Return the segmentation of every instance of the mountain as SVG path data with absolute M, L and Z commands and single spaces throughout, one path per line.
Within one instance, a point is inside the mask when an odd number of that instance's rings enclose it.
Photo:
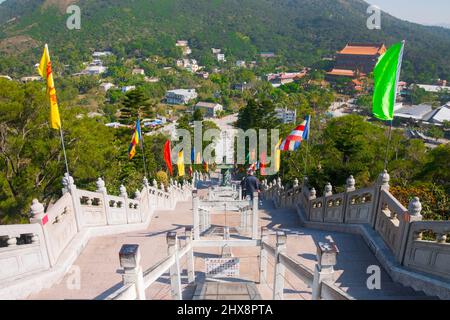
M 255 59 L 258 52 L 272 51 L 281 57 L 280 63 L 310 65 L 317 63 L 325 56 L 330 56 L 350 41 L 359 42 L 384 42 L 388 45 L 405 39 L 407 43 L 402 78 L 408 81 L 428 82 L 436 78 L 450 78 L 450 30 L 438 27 L 430 27 L 403 21 L 383 12 L 381 30 L 369 30 L 366 26 L 368 4 L 361 0 L 126 0 L 6 0 L 0 7 L 0 50 L 3 54 L 0 60 L 0 73 L 20 74 L 31 70 L 33 64 L 39 57 L 44 43 L 48 42 L 56 60 L 64 64 L 79 65 L 94 49 L 111 49 L 120 56 L 139 54 L 143 55 L 156 54 L 177 57 L 180 52 L 173 46 L 176 39 L 189 39 L 194 55 L 202 63 L 211 58 L 210 47 L 222 48 L 229 57 L 239 59 Z M 81 9 L 81 30 L 70 30 L 66 28 L 65 6 L 75 2 Z

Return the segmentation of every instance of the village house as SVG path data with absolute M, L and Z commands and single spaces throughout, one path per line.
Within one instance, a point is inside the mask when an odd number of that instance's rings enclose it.
M 221 49 L 211 48 L 213 54 L 216 55 L 220 53 L 221 53 Z
M 141 75 L 145 76 L 145 72 L 144 69 L 138 68 L 136 68 L 132 70 L 132 75 Z
M 100 52 L 95 52 L 91 55 L 95 58 L 108 57 L 106 56 L 112 55 L 112 52 L 108 51 L 102 51 Z
M 195 89 L 174 89 L 176 90 L 171 90 L 167 91 L 165 97 L 167 105 L 168 104 L 172 104 L 177 105 L 186 104 L 190 101 L 197 98 L 197 93 Z
M 177 67 L 183 68 L 189 71 L 194 73 L 198 71 L 200 68 L 198 64 L 196 59 L 181 59 L 177 60 Z
M 296 121 L 296 110 L 292 110 L 285 108 L 276 108 L 275 110 L 276 114 L 276 118 L 280 120 L 283 124 L 291 123 L 295 123 Z
M 21 78 L 20 77 L 20 81 L 24 83 L 29 82 L 36 81 L 40 81 L 43 79 L 39 76 L 26 76 Z
M 272 58 L 276 57 L 275 53 L 271 52 L 261 52 L 260 55 L 261 58 Z
M 294 81 L 303 77 L 307 74 L 308 69 L 304 69 L 298 72 L 293 72 L 287 73 L 285 72 L 273 74 L 273 73 L 266 75 L 266 79 L 275 87 L 279 87 L 279 86 L 294 82 Z
M 239 67 L 243 67 L 245 68 L 246 66 L 246 62 L 243 60 L 239 60 L 237 61 L 236 62 L 236 66 Z
M 215 103 L 203 102 L 199 102 L 195 105 L 194 110 L 196 110 L 200 109 L 203 113 L 205 117 L 209 117 L 212 118 L 216 117 L 218 113 L 223 111 L 223 107 L 221 104 Z
M 136 86 L 132 85 L 133 86 L 125 86 L 121 88 L 122 93 L 127 93 L 125 92 L 131 91 L 136 89 Z
M 176 42 L 176 46 L 181 48 L 183 52 L 182 51 L 183 55 L 190 55 L 192 52 L 191 48 L 188 45 L 188 41 L 186 40 L 179 40 Z
M 218 62 L 226 62 L 225 56 L 226 55 L 222 53 L 218 53 L 216 56 Z
M 116 86 L 112 83 L 107 82 L 109 83 L 102 83 L 100 84 L 100 88 L 105 92 L 106 92 L 111 89 L 115 87 Z

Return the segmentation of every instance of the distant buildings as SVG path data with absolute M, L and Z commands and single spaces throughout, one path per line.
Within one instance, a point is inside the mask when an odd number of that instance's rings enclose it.
M 212 118 L 217 116 L 218 112 L 222 112 L 223 111 L 223 107 L 221 104 L 215 103 L 203 102 L 199 102 L 195 105 L 194 110 L 200 109 L 206 117 L 210 117 Z
M 220 53 L 221 53 L 221 49 L 211 48 L 213 54 L 216 55 Z
M 245 68 L 246 66 L 246 62 L 243 60 L 239 60 L 237 61 L 236 62 L 236 66 L 239 67 L 243 67 Z
M 132 75 L 141 75 L 145 76 L 145 72 L 144 69 L 138 68 L 136 68 L 132 70 Z
M 260 55 L 261 58 L 272 58 L 276 57 L 275 53 L 271 52 L 261 52 Z
M 194 73 L 198 71 L 200 68 L 197 62 L 197 60 L 193 59 L 179 59 L 181 60 L 177 60 L 177 67 L 183 68 L 189 71 Z
M 450 121 L 450 101 L 448 103 L 438 108 L 434 108 L 430 105 L 425 104 L 410 106 L 406 106 L 402 107 L 395 112 L 395 117 L 401 121 L 411 121 L 438 125 L 442 125 L 446 121 Z
M 188 45 L 188 41 L 186 40 L 179 40 L 176 42 L 176 46 L 181 48 L 182 50 L 183 55 L 190 55 L 192 52 L 191 48 Z
M 307 74 L 308 70 L 309 69 L 304 69 L 298 72 L 292 72 L 288 73 L 284 72 L 281 73 L 271 74 L 266 75 L 266 79 L 275 87 L 278 87 L 292 82 L 303 77 Z
M 125 86 L 121 88 L 122 93 L 127 93 L 125 92 L 131 91 L 136 89 L 136 86 L 132 85 L 133 86 Z
M 171 104 L 179 105 L 180 104 L 186 104 L 190 101 L 197 98 L 197 93 L 195 89 L 177 89 L 173 90 L 170 90 L 166 92 L 166 103 Z
M 328 80 L 333 80 L 340 77 L 357 78 L 363 77 L 372 72 L 380 56 L 386 52 L 386 48 L 384 44 L 348 43 L 342 50 L 337 52 L 335 65 L 333 69 L 326 74 Z
M 149 77 L 145 76 L 144 79 L 145 82 L 152 83 L 156 83 L 160 81 L 160 79 L 156 77 Z
M 431 85 L 417 84 L 416 86 L 423 89 L 428 92 L 437 93 L 445 91 L 449 91 L 450 93 L 450 86 L 440 85 Z M 447 83 L 445 82 L 444 82 L 445 84 Z M 415 84 L 411 85 L 414 86 L 414 85 Z
M 86 69 L 81 72 L 81 74 L 88 75 L 98 75 L 106 72 L 108 67 L 96 65 L 89 65 Z
M 210 78 L 209 77 L 209 73 L 205 71 L 199 71 L 201 72 L 197 72 L 196 75 L 201 78 L 206 79 Z
M 222 53 L 218 53 L 216 56 L 218 62 L 226 62 L 225 56 L 226 55 Z
M 277 119 L 279 119 L 283 124 L 290 123 L 295 123 L 296 121 L 296 110 L 292 110 L 285 108 L 276 108 L 275 110 Z
M 253 86 L 252 84 L 245 82 L 241 83 L 234 84 L 232 87 L 234 91 L 235 90 L 243 92 L 243 91 L 251 89 Z
M 20 81 L 25 83 L 28 82 L 36 81 L 40 81 L 43 79 L 39 76 L 25 76 L 20 79 Z
M 113 54 L 111 53 L 113 52 L 107 51 L 103 51 L 99 52 L 94 52 L 92 56 L 95 58 L 99 58 L 106 57 Z
M 107 82 L 109 83 L 102 83 L 100 84 L 100 88 L 105 92 L 106 92 L 111 89 L 115 87 L 116 86 L 112 83 Z

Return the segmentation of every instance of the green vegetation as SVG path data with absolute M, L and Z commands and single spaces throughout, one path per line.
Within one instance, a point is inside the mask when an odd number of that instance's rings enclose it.
M 248 60 L 257 60 L 269 70 L 274 66 L 293 67 L 303 65 L 330 68 L 321 59 L 332 54 L 343 47 L 348 41 L 371 42 L 385 42 L 390 45 L 404 39 L 408 41 L 402 77 L 406 81 L 430 82 L 436 78 L 450 79 L 450 51 L 450 31 L 443 28 L 427 27 L 399 20 L 387 14 L 383 14 L 383 27 L 380 31 L 366 29 L 367 5 L 363 0 L 330 1 L 286 0 L 233 0 L 221 1 L 199 0 L 141 0 L 129 1 L 107 0 L 76 0 L 82 11 L 82 30 L 69 31 L 65 26 L 67 17 L 63 10 L 50 7 L 40 8 L 44 0 L 6 0 L 0 7 L 0 39 L 17 42 L 17 50 L 12 50 L 6 45 L 0 45 L 0 50 L 5 51 L 0 60 L 0 73 L 7 73 L 13 76 L 33 72 L 33 65 L 41 53 L 43 43 L 48 42 L 53 54 L 58 57 L 54 65 L 67 64 L 67 72 L 79 70 L 82 62 L 87 60 L 92 49 L 112 49 L 119 59 L 131 56 L 147 57 L 152 54 L 176 59 L 182 55 L 180 49 L 174 46 L 175 40 L 183 38 L 189 40 L 194 56 L 209 69 L 217 64 L 210 52 L 211 47 L 221 47 L 230 64 L 239 59 Z M 258 58 L 258 52 L 271 51 L 277 54 L 277 58 L 265 60 Z M 31 37 L 27 45 L 18 41 L 17 36 Z M 15 21 L 5 22 L 13 17 L 17 17 Z

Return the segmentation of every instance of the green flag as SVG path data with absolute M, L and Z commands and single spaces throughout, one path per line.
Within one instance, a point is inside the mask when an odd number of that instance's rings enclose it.
M 375 117 L 381 120 L 392 120 L 394 115 L 394 107 L 396 99 L 397 89 L 399 78 L 402 61 L 404 42 L 402 42 L 392 46 L 385 54 L 381 56 L 374 70 L 374 79 L 375 84 L 373 100 L 373 113 Z

